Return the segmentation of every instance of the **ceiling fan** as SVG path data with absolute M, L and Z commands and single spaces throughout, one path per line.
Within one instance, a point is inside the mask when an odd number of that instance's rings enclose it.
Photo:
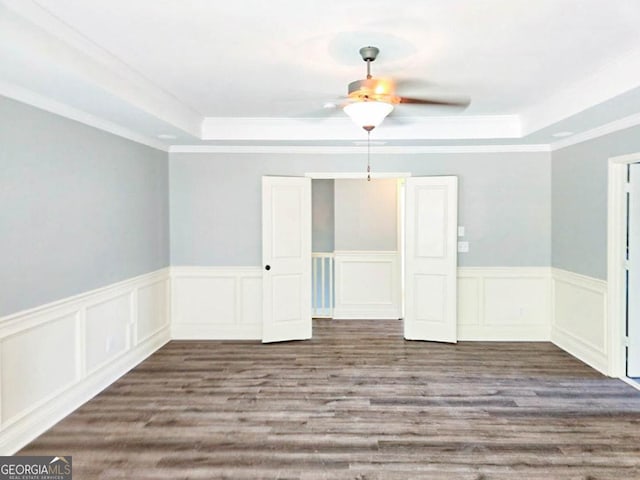
M 464 108 L 468 106 L 470 102 L 469 98 L 446 99 L 405 97 L 398 94 L 397 89 L 399 82 L 386 78 L 374 78 L 371 74 L 371 63 L 376 60 L 380 50 L 373 46 L 365 46 L 358 51 L 367 65 L 366 78 L 351 82 L 348 86 L 348 95 L 344 104 L 340 105 L 346 114 L 358 125 L 368 132 L 372 130 L 382 122 L 394 109 L 395 105 L 404 104 L 427 106 L 431 105 Z

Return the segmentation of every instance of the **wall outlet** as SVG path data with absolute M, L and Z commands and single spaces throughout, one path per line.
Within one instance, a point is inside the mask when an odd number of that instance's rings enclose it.
M 464 237 L 465 233 L 465 227 L 463 226 L 458 226 L 458 237 Z
M 457 251 L 460 253 L 468 253 L 469 251 L 469 242 L 465 241 L 459 241 L 457 245 Z

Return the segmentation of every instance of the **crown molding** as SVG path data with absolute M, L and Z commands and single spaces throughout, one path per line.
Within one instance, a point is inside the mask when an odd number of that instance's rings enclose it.
M 96 86 L 135 107 L 199 139 L 201 131 L 202 114 L 187 106 L 130 66 L 71 27 L 32 0 L 1 0 L 10 17 L 5 23 L 2 41 L 17 45 L 22 50 L 37 58 L 43 55 L 55 59 L 57 67 L 68 71 L 83 81 Z
M 251 118 L 205 117 L 202 126 L 202 140 L 250 141 L 287 141 L 310 140 L 320 141 L 333 140 L 361 140 L 366 138 L 366 133 L 345 116 L 340 118 Z M 518 115 L 483 115 L 477 116 L 398 117 L 407 124 L 395 125 L 390 122 L 385 123 L 383 128 L 374 130 L 371 137 L 377 140 L 406 140 L 429 139 L 445 140 L 468 139 L 521 138 L 521 123 Z
M 0 81 L 0 95 L 7 97 L 12 99 L 84 124 L 115 135 L 162 151 L 169 151 L 168 145 L 155 139 L 145 136 L 104 119 L 85 112 L 35 93 L 29 90 Z
M 525 136 L 579 113 L 589 108 L 600 104 L 632 89 L 640 87 L 640 47 L 621 53 L 602 65 L 590 75 L 567 87 L 537 104 L 527 108 L 521 113 L 522 127 L 522 135 Z
M 551 151 L 555 151 L 607 135 L 619 131 L 636 126 L 640 125 L 640 112 L 623 118 L 577 134 L 571 136 L 554 142 L 550 145 Z
M 366 146 L 289 146 L 257 145 L 253 146 L 239 145 L 172 145 L 169 149 L 169 153 L 201 153 L 266 154 L 270 153 L 293 154 L 361 154 L 366 153 Z M 515 153 L 546 152 L 550 151 L 549 145 L 544 144 L 518 145 L 487 145 L 439 146 L 377 146 L 371 150 L 373 154 L 391 154 L 395 155 L 429 153 Z

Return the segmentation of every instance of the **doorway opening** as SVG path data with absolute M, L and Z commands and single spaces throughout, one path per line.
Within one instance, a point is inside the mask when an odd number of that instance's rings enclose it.
M 312 178 L 312 317 L 317 318 L 379 320 L 403 318 L 403 300 L 404 177 L 367 179 L 360 178 Z
M 404 223 L 405 234 L 396 243 L 395 257 L 370 259 L 368 263 L 352 259 L 343 265 L 334 258 L 333 284 L 333 317 L 337 318 L 337 306 L 342 306 L 341 318 L 363 318 L 363 309 L 376 309 L 368 318 L 403 318 L 404 339 L 455 343 L 457 339 L 457 248 L 458 178 L 453 176 L 412 177 L 408 174 L 372 174 L 373 178 L 405 178 L 405 193 L 396 205 L 404 210 L 404 215 L 397 215 L 398 221 Z M 362 179 L 366 174 L 308 174 L 304 177 L 262 176 L 262 255 L 264 267 L 262 279 L 262 339 L 263 343 L 307 339 L 312 338 L 312 225 L 311 178 Z M 374 278 L 386 272 L 388 296 L 393 300 L 381 303 L 371 293 L 384 287 L 385 281 L 377 282 Z M 349 275 L 359 278 L 350 291 L 344 286 Z M 404 277 L 404 296 L 402 285 Z

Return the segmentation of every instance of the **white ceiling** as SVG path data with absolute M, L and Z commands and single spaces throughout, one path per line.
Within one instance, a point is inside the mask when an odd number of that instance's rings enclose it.
M 437 108 L 398 107 L 402 124 L 383 123 L 375 132 L 379 139 L 400 144 L 439 143 L 550 144 L 559 130 L 579 133 L 640 113 L 640 3 L 636 0 L 464 0 L 404 0 L 400 2 L 357 0 L 338 2 L 314 0 L 245 0 L 234 2 L 207 0 L 0 0 L 0 93 L 53 110 L 52 103 L 79 119 L 134 136 L 154 138 L 161 132 L 175 135 L 174 144 L 306 142 L 324 145 L 363 137 L 338 110 L 336 117 L 319 122 L 298 118 L 323 116 L 322 104 L 346 93 L 348 82 L 364 77 L 364 65 L 357 50 L 368 43 L 379 47 L 382 53 L 372 67 L 374 75 L 424 80 L 425 84 L 402 93 L 418 95 L 465 94 L 473 99 L 469 108 L 460 114 Z

